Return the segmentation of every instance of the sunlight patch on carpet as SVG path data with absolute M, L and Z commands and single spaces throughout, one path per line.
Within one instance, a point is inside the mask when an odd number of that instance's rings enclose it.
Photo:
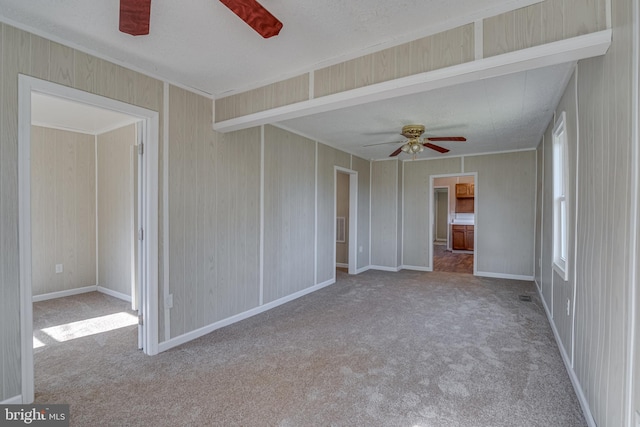
M 58 342 L 62 342 L 106 332 L 137 324 L 138 320 L 137 316 L 124 312 L 121 312 L 84 320 L 51 327 L 41 329 L 41 331 Z M 35 347 L 36 338 L 34 338 L 34 349 Z

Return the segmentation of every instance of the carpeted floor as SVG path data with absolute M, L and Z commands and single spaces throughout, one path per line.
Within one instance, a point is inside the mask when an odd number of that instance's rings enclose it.
M 339 271 L 338 283 L 257 316 L 235 324 L 151 358 L 136 350 L 136 325 L 58 343 L 50 340 L 35 351 L 36 371 L 36 403 L 70 403 L 72 426 L 354 426 L 582 426 L 586 425 L 533 284 L 529 282 L 477 278 L 469 274 L 371 271 L 352 277 Z M 100 294 L 88 294 L 34 304 L 35 328 L 76 321 L 83 312 L 91 317 L 126 311 L 128 304 Z M 67 308 L 70 320 L 57 313 L 59 305 Z M 519 294 L 532 295 L 532 302 L 519 301 Z

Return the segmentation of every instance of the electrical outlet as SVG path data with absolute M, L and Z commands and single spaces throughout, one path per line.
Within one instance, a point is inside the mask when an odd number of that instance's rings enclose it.
M 174 295 L 170 294 L 165 298 L 165 308 L 167 309 L 171 309 L 173 306 L 173 296 Z
M 58 273 L 62 273 L 63 271 L 63 264 L 56 264 L 55 267 L 55 272 Z
M 566 307 L 567 312 L 567 316 L 571 315 L 570 314 L 570 301 L 568 298 L 567 303 L 567 309 Z

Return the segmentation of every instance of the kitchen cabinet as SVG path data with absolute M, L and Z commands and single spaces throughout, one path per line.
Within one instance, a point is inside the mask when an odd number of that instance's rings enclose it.
M 475 184 L 471 183 L 463 183 L 459 184 L 456 184 L 456 197 L 459 198 L 474 198 L 475 196 Z
M 452 227 L 452 249 L 457 250 L 467 250 L 474 251 L 474 225 L 467 225 L 453 224 Z

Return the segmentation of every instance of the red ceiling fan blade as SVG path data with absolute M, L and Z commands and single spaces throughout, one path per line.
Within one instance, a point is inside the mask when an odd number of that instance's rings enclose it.
M 283 25 L 283 24 L 255 0 L 219 0 L 257 32 L 264 38 L 269 38 L 278 35 Z
M 402 147 L 399 148 L 392 153 L 391 153 L 389 157 L 394 157 L 398 155 L 401 151 Z
M 441 153 L 446 153 L 450 151 L 450 150 L 440 146 L 429 143 L 424 143 L 423 145 L 428 148 L 432 149 Z
M 458 141 L 462 142 L 466 141 L 466 138 L 464 137 L 428 137 L 427 140 L 432 141 Z
M 120 0 L 120 10 L 119 31 L 135 36 L 149 34 L 150 12 L 151 0 Z

